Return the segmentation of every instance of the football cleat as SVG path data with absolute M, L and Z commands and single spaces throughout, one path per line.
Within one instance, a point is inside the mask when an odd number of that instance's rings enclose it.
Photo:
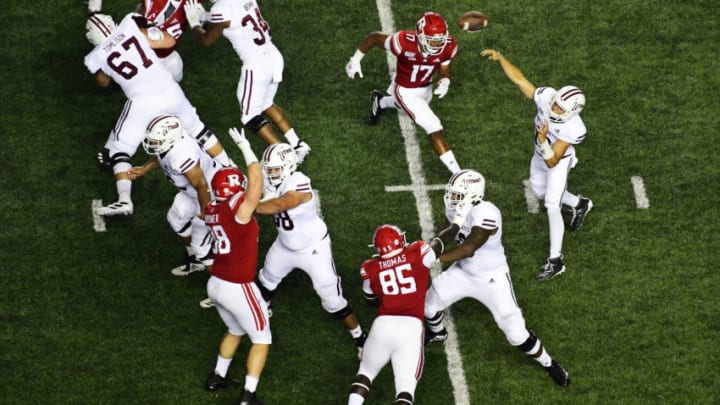
M 215 305 L 211 298 L 205 298 L 199 302 L 199 306 L 204 309 L 207 309 L 215 307 Z
M 589 199 L 581 196 L 577 196 L 581 199 L 580 200 L 577 206 L 573 208 L 573 215 L 569 227 L 569 231 L 576 231 L 583 225 L 586 215 L 590 212 L 593 207 L 593 202 Z
M 565 266 L 563 260 L 563 256 L 561 255 L 555 258 L 549 258 L 546 264 L 541 267 L 539 272 L 536 276 L 536 281 L 543 281 L 551 279 L 565 271 Z
M 563 387 L 567 387 L 570 383 L 570 378 L 568 372 L 558 363 L 553 359 L 551 365 L 547 367 L 544 367 L 549 375 L 558 386 Z
M 259 400 L 256 392 L 252 392 L 252 393 L 247 390 L 244 390 L 240 400 L 239 405 L 263 405 L 262 401 Z
M 301 164 L 310 152 L 311 150 L 310 146 L 305 142 L 303 141 L 299 141 L 297 145 L 293 148 L 295 150 L 296 156 L 296 161 L 297 165 Z
M 367 334 L 363 331 L 362 335 L 356 338 L 353 338 L 353 340 L 357 350 L 357 354 L 358 360 L 362 360 L 362 354 L 365 342 L 367 338 Z
M 118 201 L 109 205 L 100 207 L 96 209 L 96 213 L 101 216 L 127 216 L 133 214 L 133 205 L 132 201 Z
M 209 391 L 215 391 L 229 388 L 233 388 L 238 387 L 241 385 L 240 381 L 231 379 L 227 377 L 223 377 L 217 374 L 213 371 L 211 372 L 205 385 L 205 388 Z
M 425 334 L 425 344 L 436 342 L 444 342 L 448 337 L 448 333 L 444 326 L 442 330 L 438 332 L 434 332 L 430 329 L 426 329 Z
M 373 90 L 371 94 L 371 100 L 372 100 L 370 116 L 368 117 L 367 122 L 368 125 L 376 125 L 379 120 L 379 116 L 382 110 L 380 107 L 380 100 L 383 95 L 380 91 Z
M 196 259 L 194 255 L 187 257 L 186 264 L 176 267 L 171 270 L 171 273 L 176 276 L 186 276 L 193 272 L 197 272 L 206 270 L 207 268 L 203 263 Z

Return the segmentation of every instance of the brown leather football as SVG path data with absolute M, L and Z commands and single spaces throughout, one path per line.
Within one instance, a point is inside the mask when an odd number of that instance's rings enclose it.
M 488 17 L 484 13 L 477 11 L 468 11 L 461 16 L 458 20 L 457 23 L 460 28 L 467 32 L 476 32 L 480 31 L 486 27 L 488 23 Z

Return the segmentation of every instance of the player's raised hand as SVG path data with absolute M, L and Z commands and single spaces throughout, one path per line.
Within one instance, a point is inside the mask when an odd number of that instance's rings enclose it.
M 233 127 L 228 130 L 228 132 L 231 137 L 235 143 L 239 146 L 242 144 L 246 144 L 249 145 L 249 142 L 245 136 L 244 132 L 244 128 L 239 131 L 238 132 L 237 128 Z
M 251 147 L 251 146 L 244 133 L 244 128 L 239 131 L 234 127 L 228 130 L 229 134 L 238 147 L 242 153 L 245 161 L 248 166 L 251 164 L 259 162 L 258 160 Z
M 201 25 L 201 19 L 204 17 L 205 13 L 203 6 L 198 3 L 197 0 L 189 0 L 184 4 L 184 9 L 188 23 L 191 29 Z

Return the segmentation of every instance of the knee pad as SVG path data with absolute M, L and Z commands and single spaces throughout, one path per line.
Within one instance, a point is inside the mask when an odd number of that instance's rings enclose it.
M 538 340 L 537 338 L 532 332 L 528 331 L 529 335 L 529 336 L 524 342 L 519 345 L 516 346 L 518 349 L 526 353 L 530 352 L 535 346 Z
M 346 305 L 346 306 L 338 311 L 332 312 L 331 313 L 335 318 L 339 320 L 343 320 L 346 317 L 354 312 L 354 310 L 348 305 Z
M 217 138 L 213 131 L 206 127 L 205 126 L 201 132 L 195 136 L 196 142 L 201 146 L 203 150 L 207 150 L 213 146 L 218 142 Z
M 440 311 L 430 317 L 426 316 L 425 321 L 426 324 L 431 327 L 434 326 L 438 326 L 442 325 L 444 317 L 444 311 Z
M 124 152 L 116 152 L 110 156 L 110 160 L 113 165 L 117 163 L 123 162 L 130 163 L 131 161 L 131 156 L 128 154 Z
M 360 395 L 365 398 L 368 394 L 372 383 L 370 379 L 366 376 L 362 374 L 358 374 L 352 384 L 350 394 L 354 393 Z
M 256 134 L 259 132 L 262 127 L 269 124 L 269 121 L 262 115 L 257 115 L 249 120 L 245 125 Z
M 413 395 L 408 392 L 401 392 L 396 395 L 395 405 L 412 405 L 413 403 Z

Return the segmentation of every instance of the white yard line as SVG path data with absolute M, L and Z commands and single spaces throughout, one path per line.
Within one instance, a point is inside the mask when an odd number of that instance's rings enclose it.
M 91 212 L 93 219 L 93 227 L 96 232 L 106 232 L 106 227 L 105 223 L 104 218 L 97 213 L 97 208 L 102 207 L 102 200 L 98 199 L 93 199 L 91 203 Z
M 405 113 L 399 112 L 398 115 L 401 132 L 405 142 L 406 156 L 411 182 L 411 186 L 391 186 L 395 187 L 406 187 L 414 194 L 421 230 L 421 236 L 423 240 L 429 240 L 434 234 L 434 226 L 432 216 L 432 206 L 427 190 L 438 186 L 426 186 L 426 181 L 420 158 L 420 150 L 414 124 Z M 448 308 L 444 321 L 448 334 L 448 338 L 444 345 L 448 364 L 447 368 L 453 389 L 454 401 L 456 405 L 470 405 L 468 388 L 465 377 L 454 320 L 450 310 Z M 376 0 L 381 24 L 381 30 L 388 33 L 395 32 L 394 20 L 390 0 Z M 396 69 L 396 58 L 387 52 L 388 68 L 389 77 L 392 77 Z M 431 270 L 433 276 L 437 275 L 441 269 L 439 263 L 436 263 Z
M 637 208 L 641 209 L 645 209 L 649 208 L 649 201 L 646 193 L 643 179 L 639 176 L 632 176 L 631 181 L 633 189 L 635 196 Z

